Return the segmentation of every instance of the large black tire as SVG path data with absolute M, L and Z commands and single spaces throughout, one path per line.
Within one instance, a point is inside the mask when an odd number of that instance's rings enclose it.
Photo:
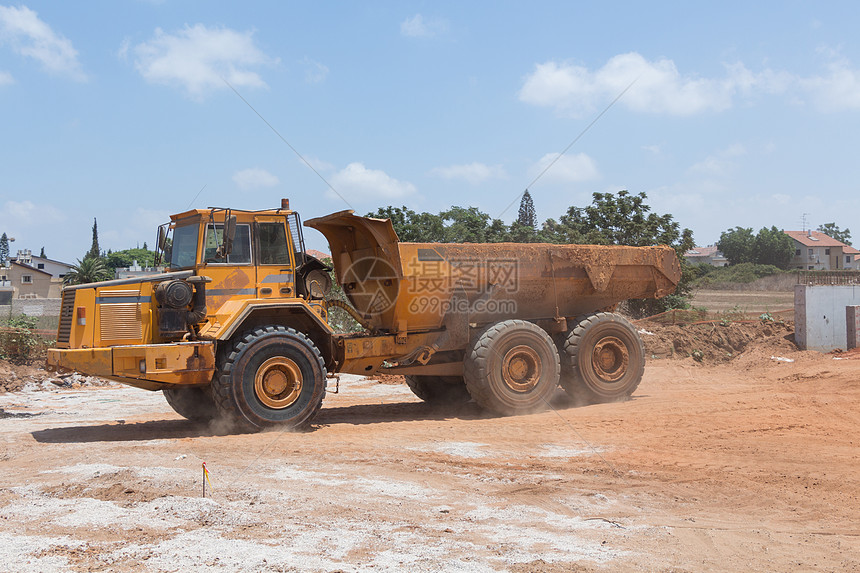
M 231 350 L 227 352 L 213 386 L 215 400 L 222 417 L 233 422 L 239 430 L 256 431 L 272 425 L 279 425 L 295 428 L 306 427 L 320 408 L 326 391 L 326 371 L 321 354 L 309 338 L 293 329 L 280 326 L 265 326 L 246 333 L 235 341 Z
M 514 415 L 535 412 L 546 408 L 559 383 L 560 367 L 558 350 L 547 332 L 535 324 L 527 321 L 512 319 L 497 323 L 480 333 L 473 341 L 464 361 L 465 383 L 472 398 L 482 407 L 502 415 Z
M 417 397 L 429 404 L 437 405 L 465 403 L 471 398 L 462 376 L 451 376 L 405 375 L 405 381 L 408 386 Z
M 167 402 L 177 414 L 189 420 L 197 422 L 207 422 L 215 418 L 218 412 L 211 391 L 211 387 L 187 386 L 177 386 L 161 390 Z
M 569 333 L 564 344 L 564 363 L 561 381 L 562 386 L 571 398 L 579 402 L 600 403 L 625 400 L 635 391 L 641 381 L 644 372 L 645 358 L 644 346 L 635 328 L 629 321 L 617 314 L 604 312 L 592 314 L 581 318 L 578 323 Z

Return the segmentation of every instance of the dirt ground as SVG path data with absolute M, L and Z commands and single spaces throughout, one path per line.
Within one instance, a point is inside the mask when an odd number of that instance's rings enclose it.
M 734 311 L 753 314 L 768 312 L 782 311 L 794 308 L 794 290 L 779 291 L 767 290 L 751 290 L 747 291 L 700 289 L 693 292 L 690 302 L 693 307 L 705 308 L 714 313 Z
M 630 402 L 574 407 L 560 391 L 548 412 L 513 418 L 494 417 L 471 405 L 435 410 L 418 401 L 403 384 L 342 376 L 338 395 L 331 390 L 310 432 L 271 431 L 253 435 L 221 435 L 174 415 L 160 394 L 82 379 L 57 380 L 46 373 L 0 365 L 4 392 L 0 398 L 0 571 L 461 571 L 465 572 L 668 571 L 860 571 L 860 354 L 825 355 L 799 351 L 792 345 L 790 325 L 744 324 L 663 327 L 639 323 L 649 359 L 644 380 Z M 212 479 L 203 498 L 202 464 L 205 460 Z M 690 357 L 692 350 L 702 351 L 701 363 Z

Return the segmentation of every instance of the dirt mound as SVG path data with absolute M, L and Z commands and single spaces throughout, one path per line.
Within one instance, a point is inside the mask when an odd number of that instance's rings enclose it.
M 41 365 L 24 365 L 14 364 L 4 360 L 0 360 L 0 393 L 20 391 L 26 387 L 38 389 L 49 389 L 57 387 L 72 388 L 79 388 L 85 385 L 104 385 L 111 382 L 95 377 L 72 374 L 59 375 L 55 373 L 46 371 Z
M 8 362 L 4 360 L 0 360 L 0 393 L 7 392 L 18 391 L 28 384 L 40 384 L 48 380 L 57 379 L 54 375 L 37 366 L 19 365 Z
M 693 324 L 664 325 L 657 323 L 651 323 L 646 320 L 636 323 L 645 346 L 647 358 L 686 358 L 691 357 L 698 362 L 709 363 L 721 363 L 733 360 L 742 354 L 753 351 L 786 357 L 799 351 L 794 341 L 794 331 L 793 324 L 786 322 L 757 321 L 743 322 L 712 322 Z

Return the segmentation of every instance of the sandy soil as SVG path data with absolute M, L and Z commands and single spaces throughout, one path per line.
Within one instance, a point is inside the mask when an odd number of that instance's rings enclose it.
M 860 571 L 860 362 L 857 355 L 825 355 L 796 351 L 779 330 L 747 343 L 730 359 L 652 358 L 634 399 L 623 403 L 573 407 L 560 392 L 547 413 L 511 418 L 492 417 L 471 404 L 437 411 L 416 400 L 404 385 L 343 376 L 339 394 L 329 394 L 311 432 L 223 436 L 177 417 L 159 394 L 112 385 L 99 387 L 68 380 L 29 382 L 0 397 L 0 571 L 209 571 L 501 571 L 524 572 L 601 571 Z M 649 350 L 674 345 L 674 334 L 643 328 Z M 691 336 L 702 347 L 708 336 L 730 338 L 725 332 L 703 329 Z M 203 498 L 201 463 L 206 461 L 212 485 Z
M 693 292 L 690 301 L 692 306 L 705 308 L 714 313 L 732 311 L 752 314 L 768 312 L 782 311 L 794 308 L 794 290 L 782 291 L 763 291 L 753 290 L 749 291 L 700 289 Z

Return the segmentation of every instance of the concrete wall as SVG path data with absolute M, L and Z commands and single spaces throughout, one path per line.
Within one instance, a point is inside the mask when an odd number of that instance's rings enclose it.
M 56 330 L 58 325 L 61 305 L 61 299 L 47 299 L 43 298 L 39 299 L 23 299 L 11 298 L 11 304 L 0 304 L 0 321 L 4 321 L 9 318 L 19 316 L 23 314 L 32 317 L 36 317 L 36 329 Z
M 847 350 L 846 306 L 860 306 L 860 286 L 796 285 L 795 290 L 795 338 L 798 345 L 804 349 L 827 352 L 837 349 Z
M 59 316 L 61 305 L 61 299 L 57 298 L 28 299 L 17 299 L 13 298 L 10 305 L 4 305 L 0 306 L 0 317 L 4 317 L 9 315 L 16 316 L 23 314 L 30 316 Z
M 847 336 L 847 349 L 851 350 L 856 348 L 860 348 L 860 306 L 848 306 L 846 310 Z

